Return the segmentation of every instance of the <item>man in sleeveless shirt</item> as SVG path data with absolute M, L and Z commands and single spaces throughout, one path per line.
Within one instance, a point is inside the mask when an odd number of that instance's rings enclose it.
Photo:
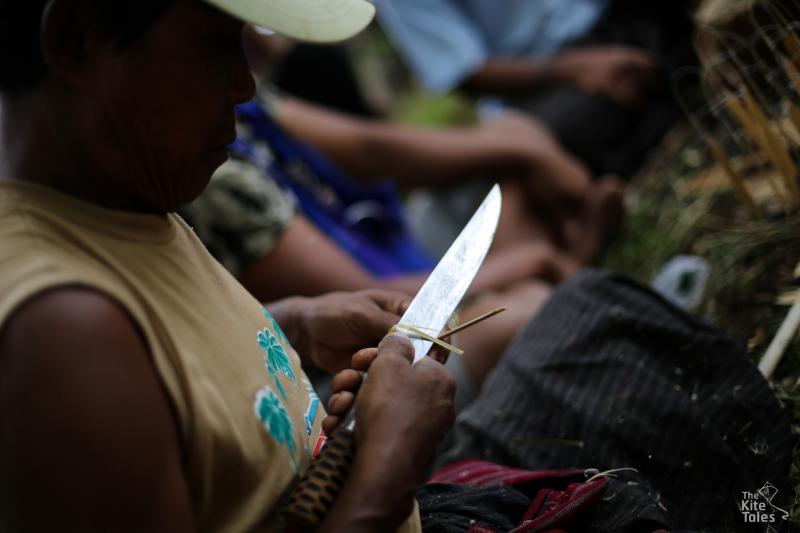
M 0 382 L 0 531 L 281 531 L 280 506 L 318 449 L 324 410 L 302 371 L 294 343 L 305 362 L 336 371 L 348 366 L 357 349 L 376 345 L 402 313 L 407 298 L 393 293 L 371 292 L 331 295 L 315 300 L 296 298 L 263 308 L 215 261 L 174 211 L 197 196 L 227 157 L 226 147 L 235 136 L 233 107 L 253 97 L 253 83 L 240 44 L 243 19 L 300 38 L 337 41 L 358 31 L 372 19 L 373 8 L 362 0 L 331 1 L 69 0 L 0 1 L 2 132 L 0 196 Z M 329 531 L 420 529 L 412 494 L 451 419 L 454 383 L 440 364 L 430 359 L 412 367 L 410 342 L 393 334 L 380 343 L 381 358 L 370 368 L 370 383 L 359 396 L 359 452 L 350 478 L 323 528 Z M 401 406 L 390 400 L 402 395 L 417 399 Z

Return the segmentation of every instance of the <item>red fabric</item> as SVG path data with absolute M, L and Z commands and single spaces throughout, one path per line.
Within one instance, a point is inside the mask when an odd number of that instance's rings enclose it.
M 468 533 L 495 533 L 495 532 L 489 529 L 479 525 L 475 524 L 474 524 L 469 527 Z
M 560 531 L 565 527 L 580 513 L 585 510 L 593 507 L 604 494 L 607 482 L 607 478 L 601 478 L 587 483 L 578 483 L 570 485 L 566 491 L 558 491 L 550 489 L 542 489 L 540 493 L 547 491 L 551 492 L 552 498 L 538 508 L 531 506 L 526 514 L 526 519 L 511 533 L 546 532 Z
M 427 483 L 441 483 L 477 486 L 502 485 L 513 485 L 551 478 L 564 478 L 582 474 L 584 470 L 576 470 L 530 471 L 512 468 L 483 461 L 473 460 L 464 460 L 444 467 L 433 474 Z
M 448 466 L 438 471 L 430 478 L 429 483 L 444 483 L 474 486 L 507 485 L 517 485 L 536 481 L 543 485 L 551 480 L 551 488 L 541 488 L 536 494 L 531 505 L 518 526 L 511 533 L 567 533 L 566 528 L 578 514 L 593 507 L 606 491 L 607 478 L 600 478 L 590 482 L 572 483 L 563 489 L 553 487 L 564 487 L 565 480 L 582 474 L 583 470 L 539 471 L 528 471 L 476 460 L 465 460 Z M 474 525 L 469 529 L 469 533 L 495 533 L 478 525 Z

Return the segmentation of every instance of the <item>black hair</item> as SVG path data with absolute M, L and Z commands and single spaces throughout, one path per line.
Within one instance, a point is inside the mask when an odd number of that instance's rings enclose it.
M 40 45 L 40 33 L 42 14 L 49 0 L 0 0 L 0 93 L 15 95 L 22 94 L 34 88 L 45 78 L 47 71 Z M 136 42 L 154 22 L 160 18 L 174 0 L 85 0 L 92 16 L 91 20 L 97 30 L 100 37 L 114 42 L 122 48 Z

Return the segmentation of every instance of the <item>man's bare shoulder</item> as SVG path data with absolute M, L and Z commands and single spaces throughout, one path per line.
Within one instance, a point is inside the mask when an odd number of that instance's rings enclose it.
M 161 530 L 162 520 L 169 520 L 175 531 L 187 531 L 161 513 L 174 513 L 183 525 L 191 524 L 187 493 L 180 469 L 180 452 L 173 414 L 138 328 L 124 308 L 110 297 L 93 289 L 75 286 L 52 289 L 34 296 L 17 308 L 0 331 L 0 470 L 13 473 L 0 482 L 0 525 L 55 526 L 62 530 L 96 529 L 100 524 L 129 524 L 131 528 Z M 48 502 L 49 513 L 40 513 L 41 501 Z
M 48 289 L 34 295 L 17 307 L 0 330 L 0 341 L 5 349 L 14 349 L 19 347 L 36 348 L 40 344 L 47 344 L 61 352 L 57 346 L 52 346 L 55 340 L 60 340 L 72 345 L 82 344 L 84 348 L 108 340 L 136 340 L 140 342 L 135 324 L 123 307 L 111 297 L 96 289 L 76 285 Z M 80 333 L 93 333 L 82 337 Z M 44 331 L 52 334 L 41 335 Z

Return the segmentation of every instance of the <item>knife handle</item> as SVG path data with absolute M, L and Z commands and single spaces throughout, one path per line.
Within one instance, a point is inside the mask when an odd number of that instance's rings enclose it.
M 348 476 L 355 453 L 355 432 L 341 424 L 332 433 L 316 459 L 293 492 L 286 511 L 287 520 L 293 525 L 305 531 L 314 531 L 321 525 L 335 501 Z

